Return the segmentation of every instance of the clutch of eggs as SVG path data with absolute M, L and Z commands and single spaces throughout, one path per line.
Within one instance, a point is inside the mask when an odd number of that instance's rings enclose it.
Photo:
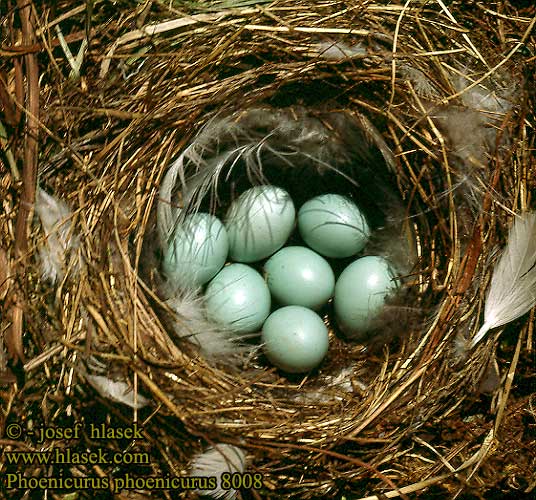
M 361 338 L 372 328 L 384 305 L 386 298 L 397 290 L 399 284 L 390 263 L 382 257 L 372 256 L 358 258 L 346 267 L 337 279 L 327 259 L 338 259 L 356 256 L 365 246 L 370 236 L 370 230 L 366 218 L 354 202 L 347 197 L 329 193 L 314 197 L 303 204 L 297 215 L 297 225 L 301 237 L 308 246 L 284 246 L 296 225 L 296 211 L 290 195 L 280 187 L 265 185 L 250 188 L 233 201 L 227 211 L 224 224 L 212 214 L 200 213 L 187 216 L 177 228 L 164 255 L 163 268 L 168 278 L 185 286 L 206 284 L 205 303 L 208 318 L 240 334 L 262 331 L 262 341 L 265 355 L 275 366 L 289 373 L 304 373 L 318 366 L 328 351 L 328 332 L 321 317 L 316 313 L 333 298 L 335 318 L 340 330 L 352 338 Z M 247 264 L 267 259 L 263 267 L 264 276 Z M 270 313 L 273 300 L 280 308 Z M 228 257 L 235 262 L 224 266 Z

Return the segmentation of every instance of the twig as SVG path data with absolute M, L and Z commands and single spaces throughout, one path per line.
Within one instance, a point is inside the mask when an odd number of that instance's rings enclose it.
M 27 125 L 25 133 L 24 163 L 23 174 L 23 188 L 19 210 L 17 218 L 15 234 L 15 247 L 18 258 L 27 250 L 27 225 L 30 213 L 34 206 L 37 174 L 39 118 L 39 69 L 35 54 L 25 54 L 27 84 L 27 110 L 26 117 Z M 24 42 L 29 45 L 35 43 L 35 36 L 30 18 L 31 14 L 31 3 L 24 0 L 17 0 L 20 12 Z
M 30 53 L 25 55 L 27 87 L 27 104 L 24 157 L 23 178 L 23 187 L 15 227 L 15 256 L 19 258 L 23 257 L 28 248 L 28 236 L 27 232 L 29 218 L 34 206 L 37 174 L 38 153 L 39 109 L 39 70 L 36 55 Z M 23 320 L 23 309 L 21 301 L 21 295 L 20 290 L 14 292 L 11 314 L 11 325 L 6 343 L 11 355 L 15 360 L 19 359 L 24 360 L 22 340 Z M 30 45 L 35 43 L 35 35 L 31 21 L 32 9 L 32 3 L 25 0 L 17 0 L 21 21 L 23 37 L 23 43 Z M 19 262 L 19 266 L 23 267 L 23 264 Z M 23 271 L 19 268 L 21 275 Z

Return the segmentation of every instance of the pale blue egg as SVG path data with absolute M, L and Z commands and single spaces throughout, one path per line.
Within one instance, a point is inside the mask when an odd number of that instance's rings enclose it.
M 271 298 L 269 290 L 262 276 L 253 268 L 244 264 L 234 263 L 224 267 L 207 286 L 205 294 L 205 303 L 208 318 L 229 327 L 237 333 L 249 333 L 259 331 L 270 312 Z
M 254 262 L 269 256 L 283 246 L 293 229 L 296 215 L 295 208 L 289 194 L 284 190 L 278 187 L 266 185 L 253 187 L 241 194 L 231 205 L 228 210 L 225 223 L 229 238 L 230 247 L 229 252 L 232 259 L 239 262 Z
M 339 277 L 335 285 L 334 302 L 335 315 L 341 330 L 350 336 L 357 337 L 367 333 L 373 325 L 378 316 L 382 312 L 386 298 L 397 290 L 399 284 L 395 277 L 394 271 L 387 260 L 378 256 L 366 256 L 355 261 L 345 268 Z
M 268 360 L 277 367 L 288 373 L 305 373 L 318 366 L 327 354 L 329 342 L 328 331 L 321 317 L 310 309 L 300 306 L 290 305 L 277 310 L 266 319 L 262 329 L 262 337 L 263 349 Z
M 356 254 L 362 250 L 370 237 L 370 230 L 364 215 L 353 201 L 346 197 L 336 194 L 324 194 L 309 200 L 303 204 L 298 213 L 298 223 L 299 231 L 306 244 L 322 255 L 329 257 L 340 258 L 348 257 Z
M 331 267 L 325 259 L 315 252 L 308 248 L 300 246 L 289 246 L 281 249 L 268 259 L 264 266 L 265 276 L 270 290 L 274 299 L 282 305 L 298 305 L 313 309 L 317 309 L 326 304 L 333 294 L 335 283 L 335 278 Z
M 187 287 L 203 285 L 216 275 L 223 266 L 227 258 L 229 246 L 227 232 L 221 221 L 213 215 L 206 213 L 195 213 L 185 217 L 183 222 L 175 228 L 168 246 L 164 251 L 163 260 L 163 270 L 167 277 L 178 287 Z

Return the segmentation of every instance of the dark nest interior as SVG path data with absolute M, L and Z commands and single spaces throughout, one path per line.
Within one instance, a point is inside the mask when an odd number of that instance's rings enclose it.
M 484 322 L 487 289 L 516 213 L 535 211 L 536 9 L 532 1 L 463 2 L 457 1 L 207 1 L 4 0 L 0 6 L 0 201 L 0 473 L 4 498 L 163 498 L 198 498 L 188 486 L 155 486 L 153 478 L 187 478 L 198 455 L 218 443 L 239 447 L 246 457 L 240 488 L 219 493 L 244 499 L 273 498 L 379 499 L 384 498 L 530 498 L 536 489 L 536 391 L 534 309 L 491 331 L 473 348 L 470 342 Z M 330 322 L 330 352 L 321 367 L 306 376 L 286 376 L 254 354 L 240 364 L 204 355 L 199 347 L 176 334 L 176 324 L 188 330 L 189 317 L 172 311 L 161 289 L 156 223 L 162 185 L 171 164 L 214 123 L 229 123 L 229 130 L 214 132 L 200 156 L 206 162 L 252 138 L 301 156 L 297 164 L 278 166 L 279 155 L 262 152 L 263 178 L 249 178 L 247 162 L 233 164 L 239 173 L 221 177 L 202 205 L 221 212 L 239 191 L 256 182 L 282 182 L 300 202 L 325 190 L 368 196 L 369 212 L 379 214 L 376 227 L 409 228 L 414 256 L 404 278 L 403 312 L 385 323 L 387 333 L 370 342 L 348 341 Z M 129 429 L 143 428 L 143 437 L 114 433 L 99 439 L 91 429 Z M 41 452 L 44 457 L 60 451 L 71 456 L 48 463 L 17 452 Z M 75 489 L 50 479 L 94 479 Z M 114 481 L 129 476 L 140 481 L 116 489 Z M 196 162 L 189 161 L 178 176 L 194 175 Z M 99 453 L 120 456 L 123 462 L 99 460 Z M 172 193 L 181 204 L 179 180 Z M 262 477 L 261 484 L 247 483 L 247 478 Z

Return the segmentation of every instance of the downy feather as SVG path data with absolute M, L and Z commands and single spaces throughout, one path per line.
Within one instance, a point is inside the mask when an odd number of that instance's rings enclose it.
M 139 409 L 149 404 L 149 400 L 140 394 L 135 394 L 131 386 L 126 382 L 122 380 L 114 380 L 106 376 L 100 375 L 95 375 L 85 374 L 88 381 L 98 392 L 102 397 L 112 401 L 124 404 L 132 408 Z
M 536 212 L 528 212 L 517 216 L 510 230 L 507 244 L 493 272 L 490 287 L 487 294 L 484 311 L 484 323 L 473 339 L 471 347 L 475 346 L 485 335 L 491 329 L 502 326 L 515 320 L 530 310 L 536 303 Z
M 198 171 L 206 167 L 207 158 L 211 158 L 216 153 L 219 137 L 224 135 L 236 136 L 238 132 L 236 124 L 229 118 L 217 119 L 215 118 L 207 123 L 193 140 L 172 164 L 166 173 L 160 187 L 159 200 L 157 207 L 157 227 L 161 246 L 167 245 L 181 213 L 177 203 L 173 202 L 173 193 L 178 181 L 182 187 L 186 185 L 185 172 L 191 167 Z
M 188 340 L 197 347 L 203 356 L 210 360 L 238 364 L 241 359 L 249 354 L 252 347 L 242 342 L 243 338 L 222 325 L 209 320 L 206 315 L 203 298 L 194 290 L 182 289 L 172 293 L 166 303 L 175 314 L 173 322 L 173 330 L 179 338 Z
M 217 477 L 217 488 L 209 490 L 195 490 L 200 494 L 209 496 L 215 499 L 233 500 L 236 497 L 237 491 L 233 489 L 226 489 L 222 487 L 222 473 L 239 474 L 243 474 L 246 467 L 246 456 L 243 450 L 235 446 L 227 444 L 216 444 L 203 453 L 199 454 L 194 457 L 189 475 L 191 477 Z
M 45 241 L 39 248 L 42 277 L 53 283 L 63 279 L 70 258 L 79 245 L 79 239 L 77 235 L 73 234 L 71 220 L 73 215 L 65 202 L 48 194 L 42 188 L 37 188 L 35 207 L 36 212 L 40 219 L 45 235 Z M 80 268 L 80 261 L 73 259 L 73 271 L 77 272 Z
M 408 63 L 402 62 L 397 66 L 401 76 L 411 82 L 423 105 L 437 123 L 448 143 L 454 176 L 454 188 L 466 206 L 475 212 L 480 212 L 483 196 L 490 189 L 488 164 L 491 156 L 502 151 L 509 142 L 508 131 L 501 124 L 507 113 L 514 109 L 519 95 L 517 82 L 506 73 L 496 74 L 502 78 L 502 82 L 490 77 L 479 84 L 471 87 L 473 81 L 477 80 L 479 75 L 473 73 L 470 68 L 456 63 L 456 69 L 450 70 L 449 79 L 453 90 L 460 95 L 458 100 L 445 105 L 441 104 L 442 97 L 433 83 L 424 72 Z
M 338 61 L 359 57 L 365 57 L 368 53 L 367 49 L 363 43 L 358 43 L 352 46 L 350 46 L 342 42 L 327 41 L 319 43 L 314 46 L 320 57 L 327 60 Z
M 337 375 L 329 375 L 322 378 L 319 385 L 310 389 L 300 387 L 299 391 L 294 399 L 298 402 L 309 404 L 339 401 L 343 400 L 343 394 L 351 394 L 353 391 L 353 385 L 352 380 L 355 376 L 354 367 L 350 366 L 341 369 Z M 363 383 L 356 379 L 356 384 L 361 386 Z
M 513 109 L 517 95 L 516 81 L 510 81 L 506 74 L 502 75 L 507 83 L 500 83 L 491 77 L 471 88 L 472 81 L 470 68 L 461 67 L 458 73 L 452 72 L 451 77 L 452 86 L 460 95 L 461 106 L 454 103 L 441 109 L 435 117 L 449 140 L 458 187 L 471 208 L 477 212 L 481 211 L 481 205 L 484 194 L 490 189 L 489 180 L 490 170 L 488 166 L 490 158 L 493 154 L 500 153 L 509 143 L 508 130 L 500 126 L 507 113 Z

